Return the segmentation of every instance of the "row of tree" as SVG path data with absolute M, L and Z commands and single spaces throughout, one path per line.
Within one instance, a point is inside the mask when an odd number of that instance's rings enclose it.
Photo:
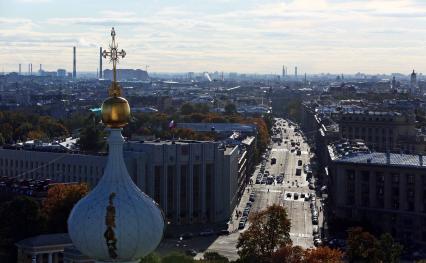
M 237 246 L 240 258 L 239 262 L 250 263 L 258 262 L 289 263 L 308 263 L 319 262 L 330 263 L 341 262 L 345 259 L 350 262 L 393 263 L 399 262 L 403 247 L 399 243 L 395 242 L 390 234 L 382 234 L 378 239 L 373 235 L 359 227 L 351 228 L 348 231 L 346 254 L 339 250 L 326 247 L 305 250 L 297 246 L 293 246 L 289 235 L 291 223 L 284 208 L 274 204 L 265 210 L 258 213 L 254 213 L 250 218 L 250 225 L 247 231 L 241 234 Z
M 49 116 L 42 116 L 32 113 L 17 111 L 0 111 L 0 143 L 12 143 L 18 141 L 23 141 L 33 139 L 41 139 L 65 136 L 69 134 L 67 128 L 59 121 Z

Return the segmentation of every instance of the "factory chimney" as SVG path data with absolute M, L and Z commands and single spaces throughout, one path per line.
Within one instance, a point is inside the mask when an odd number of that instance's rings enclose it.
M 73 74 L 72 76 L 74 80 L 76 77 L 76 48 L 74 45 L 73 50 Z
M 103 78 L 102 65 L 102 47 L 100 47 L 99 56 L 99 78 L 101 79 Z
M 21 64 L 19 64 L 19 75 L 21 75 Z

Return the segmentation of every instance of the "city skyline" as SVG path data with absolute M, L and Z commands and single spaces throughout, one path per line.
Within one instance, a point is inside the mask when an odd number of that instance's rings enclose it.
M 100 4 L 77 1 L 71 5 L 64 1 L 34 0 L 15 0 L 0 3 L 0 43 L 5 51 L 0 54 L 2 71 L 18 71 L 19 62 L 23 65 L 23 73 L 30 62 L 35 65 L 42 64 L 47 71 L 62 68 L 72 71 L 72 46 L 77 46 L 77 71 L 96 72 L 99 60 L 99 47 L 108 45 L 102 38 L 112 25 L 121 34 L 117 44 L 124 46 L 131 57 L 125 64 L 124 68 L 144 68 L 149 64 L 149 71 L 160 72 L 212 71 L 272 73 L 279 74 L 283 64 L 287 66 L 289 75 L 293 75 L 294 66 L 299 67 L 299 75 L 327 72 L 350 74 L 361 72 L 372 74 L 398 72 L 407 73 L 414 69 L 421 73 L 426 66 L 426 53 L 422 52 L 426 37 L 422 26 L 426 17 L 426 3 L 412 0 L 372 1 L 350 1 L 323 0 L 314 2 L 305 0 L 291 1 L 241 1 L 227 0 L 200 2 L 194 1 L 175 1 L 149 2 L 123 1 L 118 5 L 113 1 L 104 1 Z M 104 63 L 104 68 L 111 68 L 110 64 Z

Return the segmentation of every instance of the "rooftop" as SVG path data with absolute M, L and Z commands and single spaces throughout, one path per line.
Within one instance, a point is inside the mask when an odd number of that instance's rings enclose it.
M 409 154 L 388 153 L 384 152 L 371 152 L 365 144 L 361 141 L 351 141 L 353 142 L 348 142 L 332 144 L 328 146 L 328 150 L 331 158 L 334 162 L 341 163 L 366 164 L 371 165 L 384 165 L 389 166 L 408 167 L 412 167 L 421 168 L 426 167 L 426 156 Z

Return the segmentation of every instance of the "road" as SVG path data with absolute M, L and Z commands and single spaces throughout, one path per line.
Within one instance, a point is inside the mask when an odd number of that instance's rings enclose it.
M 294 245 L 298 245 L 304 248 L 313 247 L 312 223 L 310 206 L 310 202 L 300 198 L 301 194 L 314 193 L 308 187 L 307 175 L 303 171 L 303 164 L 309 164 L 310 160 L 310 156 L 309 147 L 300 134 L 294 131 L 295 126 L 289 127 L 289 123 L 280 118 L 277 123 L 282 123 L 281 130 L 283 137 L 283 144 L 275 143 L 271 144 L 270 156 L 266 161 L 265 171 L 268 170 L 271 175 L 278 175 L 284 172 L 284 181 L 281 185 L 275 181 L 272 185 L 260 184 L 255 184 L 246 188 L 250 189 L 242 196 L 239 206 L 235 208 L 243 212 L 245 205 L 248 201 L 250 193 L 256 192 L 256 199 L 253 204 L 252 211 L 260 211 L 273 204 L 283 205 L 286 209 L 291 220 L 291 225 L 290 236 Z M 207 249 L 209 251 L 215 251 L 233 260 L 238 258 L 236 246 L 239 235 L 248 228 L 248 224 L 243 230 L 238 230 L 238 220 L 234 220 L 230 227 L 231 235 L 217 237 Z M 300 143 L 301 154 L 297 156 L 297 151 L 292 151 L 291 140 Z M 256 180 L 256 176 L 260 171 L 260 164 L 256 169 L 252 178 L 254 183 Z M 296 175 L 296 168 L 300 168 L 302 171 L 300 175 Z M 276 164 L 271 164 L 271 158 L 276 158 Z M 298 193 L 299 197 L 296 201 L 293 194 Z M 196 258 L 202 258 L 202 252 L 196 256 Z M 297 164 L 300 159 L 302 161 L 302 165 Z

